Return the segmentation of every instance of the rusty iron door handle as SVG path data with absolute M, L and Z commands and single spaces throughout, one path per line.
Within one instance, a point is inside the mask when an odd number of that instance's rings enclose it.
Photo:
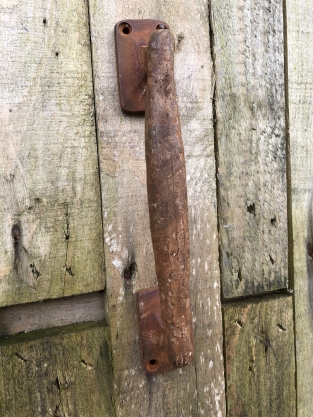
M 162 373 L 188 365 L 192 361 L 194 353 L 191 309 L 189 289 L 189 269 L 190 265 L 186 174 L 184 153 L 174 81 L 174 39 L 166 23 L 152 20 L 119 22 L 116 26 L 116 34 L 121 34 L 120 26 L 127 27 L 127 34 L 136 37 L 137 33 L 144 24 L 148 44 L 147 48 L 140 42 L 140 52 L 137 56 L 147 55 L 139 60 L 146 69 L 146 83 L 139 83 L 145 96 L 145 145 L 147 172 L 147 184 L 151 234 L 154 253 L 158 287 L 141 290 L 138 294 L 138 310 L 143 363 L 147 373 L 152 374 Z M 122 104 L 123 91 L 120 83 L 120 96 Z M 117 52 L 119 47 L 119 41 L 116 35 Z M 125 34 L 122 30 L 120 42 Z M 118 59 L 119 73 L 121 66 Z

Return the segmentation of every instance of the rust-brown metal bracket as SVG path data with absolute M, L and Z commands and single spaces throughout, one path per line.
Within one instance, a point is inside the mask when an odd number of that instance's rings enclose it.
M 157 287 L 141 290 L 138 294 L 138 307 L 139 327 L 143 365 L 147 373 L 152 375 L 167 372 L 187 365 L 192 361 L 194 353 L 189 286 L 189 239 L 186 177 L 184 153 L 174 82 L 174 40 L 167 23 L 157 20 L 124 20 L 116 24 L 115 33 L 119 91 L 121 106 L 124 111 L 135 113 L 145 113 L 145 139 L 147 174 L 147 186 L 151 233 L 158 283 Z
M 132 113 L 145 113 L 147 75 L 146 60 L 146 51 L 150 37 L 157 28 L 170 28 L 165 22 L 158 20 L 143 19 L 141 20 L 127 20 L 119 22 L 115 25 L 115 38 L 118 78 L 119 93 L 121 106 L 124 111 Z

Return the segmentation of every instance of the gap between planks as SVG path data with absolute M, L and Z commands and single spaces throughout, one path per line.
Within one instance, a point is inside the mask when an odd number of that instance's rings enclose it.
M 30 331 L 87 322 L 95 322 L 105 320 L 105 300 L 104 291 L 81 295 L 37 302 L 10 306 L 0 309 L 0 337 L 29 332 Z
M 273 291 L 257 294 L 253 294 L 243 297 L 236 297 L 229 299 L 223 299 L 221 304 L 222 308 L 233 307 L 237 305 L 245 304 L 250 303 L 258 303 L 281 298 L 289 297 L 293 297 L 293 290 L 292 290 L 280 289 L 282 290 Z

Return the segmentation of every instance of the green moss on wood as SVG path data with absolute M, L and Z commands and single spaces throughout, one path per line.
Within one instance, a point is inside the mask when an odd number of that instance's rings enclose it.
M 89 324 L 68 327 L 60 330 L 50 330 L 50 335 L 43 331 L 39 339 L 39 332 L 34 332 L 38 337 L 22 340 L 23 335 L 16 339 L 12 338 L 10 343 L 2 344 L 0 348 L 0 416 L 5 417 L 40 417 L 47 416 L 88 417 L 92 416 L 113 417 L 114 413 L 112 401 L 112 383 L 111 352 L 109 332 L 106 325 L 97 323 L 93 325 Z

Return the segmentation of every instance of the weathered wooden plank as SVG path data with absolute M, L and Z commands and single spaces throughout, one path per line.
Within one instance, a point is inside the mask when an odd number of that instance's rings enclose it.
M 287 24 L 286 29 L 288 69 L 289 119 L 290 145 L 291 185 L 293 263 L 295 298 L 295 321 L 297 360 L 297 387 L 298 417 L 311 417 L 313 408 L 313 388 L 311 382 L 311 376 L 313 372 L 313 267 L 313 219 L 312 215 L 313 193 L 313 150 L 312 146 L 313 126 L 312 110 L 313 106 L 313 52 L 311 47 L 313 40 L 313 13 L 312 2 L 308 0 L 297 2 L 293 0 L 286 0 L 286 7 Z
M 51 0 L 37 1 L 33 0 L 25 2 L 8 1 L 0 7 L 0 46 L 2 53 L 0 64 L 0 224 L 0 306 L 27 302 L 99 290 L 104 288 L 102 230 L 97 155 L 94 121 L 88 11 L 86 1 Z
M 227 397 L 227 413 L 228 417 L 258 416 L 263 417 L 296 417 L 295 362 L 292 298 L 285 296 L 283 297 L 255 302 L 244 302 L 237 305 L 228 305 L 223 308 L 223 313 L 225 336 L 225 349 L 227 385 L 226 389 Z
M 85 294 L 72 297 L 66 297 L 34 303 L 30 303 L 5 307 L 0 309 L 0 336 L 16 334 L 22 332 L 27 332 L 38 329 L 44 329 L 57 326 L 63 326 L 71 324 L 104 320 L 105 310 L 105 297 L 101 291 L 96 293 Z
M 118 416 L 196 416 L 207 415 L 220 417 L 225 415 L 221 317 L 217 238 L 215 169 L 212 106 L 210 98 L 212 69 L 210 51 L 208 16 L 208 2 L 200 0 L 190 1 L 159 2 L 152 0 L 144 4 L 138 0 L 130 2 L 90 0 L 91 31 L 100 164 L 102 189 L 108 302 L 112 340 L 116 411 Z M 129 17 L 159 19 L 168 23 L 174 36 L 176 45 L 175 62 L 175 72 L 176 86 L 186 160 L 191 260 L 190 284 L 195 336 L 195 361 L 183 369 L 162 375 L 147 377 L 141 364 L 136 311 L 136 294 L 139 289 L 155 285 L 156 279 L 149 224 L 146 183 L 146 172 L 144 148 L 144 118 L 122 113 L 119 102 L 114 45 L 113 29 L 116 22 Z M 134 260 L 138 269 L 130 283 L 123 280 L 123 270 Z
M 214 45 L 214 62 L 216 81 L 215 107 L 216 115 L 216 135 L 218 166 L 218 192 L 219 204 L 221 266 L 224 298 L 233 297 L 285 288 L 288 286 L 287 233 L 285 114 L 283 24 L 283 2 L 279 0 L 248 0 L 243 2 L 239 0 L 227 1 L 211 0 L 211 16 Z
M 4 417 L 23 417 L 27 416 L 40 417 L 46 416 L 63 417 L 84 417 L 97 416 L 110 417 L 114 416 L 112 401 L 112 372 L 110 358 L 109 332 L 106 326 L 98 326 L 87 330 L 77 331 L 72 334 L 68 328 L 68 333 L 45 337 L 37 340 L 0 346 L 0 415 Z

